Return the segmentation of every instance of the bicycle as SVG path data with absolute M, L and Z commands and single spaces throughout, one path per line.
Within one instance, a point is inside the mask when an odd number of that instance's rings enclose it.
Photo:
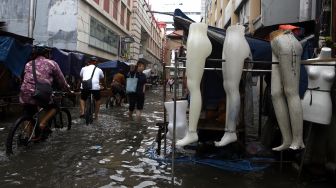
M 106 108 L 115 106 L 121 106 L 121 105 L 123 98 L 119 93 L 116 94 L 112 96 L 109 96 L 106 101 L 105 106 L 106 104 Z
M 92 93 L 90 93 L 90 94 L 86 101 L 85 108 L 85 112 L 84 110 L 85 115 L 85 119 L 86 125 L 92 124 L 93 122 L 93 112 L 95 109 L 95 101 Z
M 43 136 L 43 139 L 48 139 L 46 138 L 51 134 L 47 132 L 47 135 L 43 135 L 39 127 L 39 119 L 42 112 L 45 111 L 44 108 L 40 108 L 33 116 L 30 116 L 25 114 L 18 118 L 10 130 L 7 137 L 6 144 L 6 154 L 9 155 L 19 152 L 18 151 L 21 146 L 27 146 L 31 143 L 34 142 L 33 137 Z M 51 130 L 53 124 L 56 129 L 68 128 L 66 130 L 71 130 L 71 115 L 68 109 L 64 107 L 60 107 L 62 106 L 57 104 L 62 102 L 61 100 L 57 103 L 56 113 L 48 122 L 45 128 L 49 128 Z M 53 98 L 55 98 L 59 95 L 61 99 L 66 95 L 66 93 L 62 92 L 53 92 Z
M 123 86 L 119 84 L 120 85 L 114 86 L 113 85 L 111 89 L 112 95 L 108 97 L 105 104 L 106 104 L 106 108 L 110 107 L 108 106 L 113 107 L 114 105 L 117 106 L 121 106 L 121 104 L 125 99 L 125 91 L 126 93 L 124 86 Z

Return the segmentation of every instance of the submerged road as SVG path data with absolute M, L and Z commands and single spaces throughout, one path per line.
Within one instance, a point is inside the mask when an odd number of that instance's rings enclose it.
M 73 125 L 70 131 L 54 131 L 51 137 L 45 142 L 33 144 L 16 155 L 9 158 L 5 155 L 5 148 L 4 144 L 9 127 L 13 124 L 13 120 L 1 120 L 0 125 L 1 129 L 0 134 L 0 187 L 40 187 L 57 188 L 78 187 L 82 188 L 105 187 L 171 187 L 171 164 L 166 162 L 158 161 L 150 158 L 147 151 L 154 143 L 157 131 L 156 122 L 163 122 L 163 114 L 162 93 L 159 88 L 154 88 L 146 93 L 145 107 L 142 120 L 138 121 L 127 117 L 127 105 L 110 109 L 106 109 L 103 105 L 99 119 L 92 125 L 86 126 L 83 120 L 78 117 L 78 108 L 71 109 L 73 116 Z M 323 180 L 314 182 L 308 180 L 297 183 L 296 178 L 297 172 L 292 168 L 287 166 L 282 173 L 276 165 L 272 165 L 266 169 L 258 172 L 232 172 L 205 165 L 189 162 L 177 162 L 175 166 L 175 187 L 209 187 L 213 188 L 220 187 L 276 188 L 291 187 L 333 187 Z

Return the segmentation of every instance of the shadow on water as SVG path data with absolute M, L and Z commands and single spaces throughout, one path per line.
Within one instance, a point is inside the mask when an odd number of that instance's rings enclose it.
M 0 127 L 4 128 L 0 133 L 1 142 L 0 147 L 0 187 L 54 187 L 58 188 L 69 187 L 101 187 L 105 188 L 112 187 L 171 187 L 171 167 L 169 163 L 157 161 L 149 158 L 145 151 L 155 142 L 157 128 L 155 124 L 163 121 L 163 108 L 161 100 L 161 92 L 155 89 L 146 95 L 145 109 L 141 122 L 127 117 L 127 105 L 118 108 L 106 109 L 102 106 L 100 119 L 87 127 L 83 121 L 78 118 L 78 108 L 71 109 L 74 117 L 73 128 L 69 131 L 54 131 L 51 137 L 45 142 L 36 144 L 24 149 L 18 154 L 9 158 L 6 157 L 4 143 L 8 130 L 14 120 L 0 121 Z M 175 167 L 176 187 L 250 187 L 314 187 L 315 183 L 296 182 L 296 171 L 280 172 L 277 165 L 260 172 L 242 173 L 228 172 L 204 165 L 189 163 L 177 163 Z M 316 182 L 323 187 L 323 183 Z

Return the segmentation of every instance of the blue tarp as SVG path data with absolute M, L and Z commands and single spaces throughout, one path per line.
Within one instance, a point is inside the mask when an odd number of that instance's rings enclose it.
M 176 155 L 180 155 L 173 160 L 177 163 L 187 164 L 188 163 L 203 165 L 207 165 L 213 167 L 226 171 L 235 172 L 244 172 L 242 173 L 250 172 L 254 172 L 261 171 L 267 168 L 274 162 L 274 158 L 256 158 L 234 159 L 230 160 L 226 159 L 217 158 L 219 154 L 217 153 L 201 157 L 193 156 L 188 156 L 177 152 Z M 166 162 L 171 163 L 172 161 L 171 157 L 165 158 L 156 154 L 156 148 L 152 145 L 146 149 L 146 155 L 151 159 L 161 162 Z M 167 154 L 171 148 L 169 145 Z
M 4 64 L 13 74 L 19 77 L 21 76 L 22 72 L 27 61 L 31 54 L 32 50 L 32 46 L 29 44 L 24 44 L 17 42 L 14 38 L 6 36 L 0 36 L 0 63 Z
M 64 75 L 70 75 L 70 66 L 69 57 L 69 53 L 68 53 L 56 48 L 53 48 L 51 52 L 51 59 L 55 61 L 59 66 L 61 70 Z
M 115 61 L 111 60 L 113 61 L 102 62 L 104 63 L 100 63 L 96 66 L 102 69 L 115 68 L 119 67 L 118 66 L 118 62 L 116 61 Z
M 85 62 L 85 58 L 83 54 L 72 52 L 70 54 L 70 75 L 74 76 L 76 78 L 80 78 L 80 71 L 82 67 L 83 67 Z
M 59 66 L 62 72 L 65 76 L 69 76 L 69 75 L 79 78 L 80 71 L 84 64 L 85 59 L 83 54 L 78 53 L 74 52 L 66 52 L 56 48 L 53 48 L 51 54 L 51 59 L 55 61 Z
M 127 63 L 116 60 L 112 60 L 110 61 L 104 62 L 97 65 L 97 67 L 98 67 L 102 69 L 120 69 L 124 70 L 128 68 L 128 64 Z

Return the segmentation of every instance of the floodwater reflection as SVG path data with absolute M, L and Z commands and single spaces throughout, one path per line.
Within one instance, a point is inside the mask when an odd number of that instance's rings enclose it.
M 102 106 L 100 119 L 92 125 L 86 126 L 82 119 L 78 118 L 78 108 L 72 109 L 74 126 L 70 131 L 54 131 L 52 135 L 47 141 L 33 145 L 25 149 L 18 154 L 9 158 L 5 154 L 4 141 L 7 135 L 8 129 L 14 120 L 0 121 L 0 137 L 2 141 L 0 147 L 0 187 L 53 187 L 57 188 L 70 187 L 90 188 L 95 187 L 107 188 L 112 187 L 171 187 L 171 163 L 150 159 L 147 153 L 148 148 L 152 146 L 156 138 L 157 128 L 155 124 L 163 121 L 163 113 L 162 96 L 159 89 L 154 89 L 147 93 L 144 114 L 140 121 L 128 118 L 126 105 L 118 108 L 106 109 Z M 191 163 L 176 163 L 175 170 L 175 186 L 180 187 L 272 187 L 314 187 L 304 182 L 297 184 L 295 172 L 281 173 L 278 168 L 269 168 L 264 171 L 249 173 L 239 173 L 223 171 L 210 166 Z

